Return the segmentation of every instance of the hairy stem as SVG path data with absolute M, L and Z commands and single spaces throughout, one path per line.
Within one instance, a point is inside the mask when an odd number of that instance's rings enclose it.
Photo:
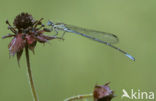
M 93 97 L 93 94 L 87 94 L 83 95 L 80 95 L 71 97 L 64 100 L 65 101 L 71 101 L 75 100 L 88 98 Z
M 29 79 L 31 87 L 31 88 L 33 95 L 35 101 L 39 101 L 37 95 L 34 84 L 31 70 L 30 65 L 29 54 L 28 45 L 26 45 L 25 50 L 26 55 L 25 53 L 26 57 L 27 67 L 28 71 Z

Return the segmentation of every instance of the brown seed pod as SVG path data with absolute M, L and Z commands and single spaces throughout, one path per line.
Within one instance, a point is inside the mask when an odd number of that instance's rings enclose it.
M 112 91 L 108 85 L 110 84 L 108 83 L 104 84 L 106 85 L 96 85 L 93 92 L 94 101 L 111 101 L 111 100 L 114 96 L 114 92 Z

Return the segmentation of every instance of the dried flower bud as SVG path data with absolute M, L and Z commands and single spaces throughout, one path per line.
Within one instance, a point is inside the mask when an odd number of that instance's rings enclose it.
M 106 85 L 96 85 L 94 89 L 93 95 L 94 97 L 94 101 L 111 101 L 111 100 L 114 96 L 114 92 L 112 91 L 108 85 L 110 84 L 108 83 L 104 84 Z

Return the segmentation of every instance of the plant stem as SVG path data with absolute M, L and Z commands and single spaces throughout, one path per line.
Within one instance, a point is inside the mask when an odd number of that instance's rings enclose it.
M 80 95 L 71 97 L 64 100 L 65 101 L 71 101 L 75 100 L 88 98 L 93 97 L 93 94 L 87 94 L 83 95 Z
M 25 53 L 26 57 L 27 67 L 28 71 L 29 79 L 31 87 L 31 88 L 33 95 L 35 101 L 39 101 L 37 95 L 34 84 L 31 70 L 30 66 L 30 62 L 29 55 L 28 45 L 26 45 L 25 50 L 26 55 Z

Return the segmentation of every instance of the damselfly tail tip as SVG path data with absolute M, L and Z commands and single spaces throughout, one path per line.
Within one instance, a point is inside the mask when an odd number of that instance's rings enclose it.
M 135 58 L 129 54 L 127 53 L 128 54 L 124 54 L 132 60 L 135 61 Z

